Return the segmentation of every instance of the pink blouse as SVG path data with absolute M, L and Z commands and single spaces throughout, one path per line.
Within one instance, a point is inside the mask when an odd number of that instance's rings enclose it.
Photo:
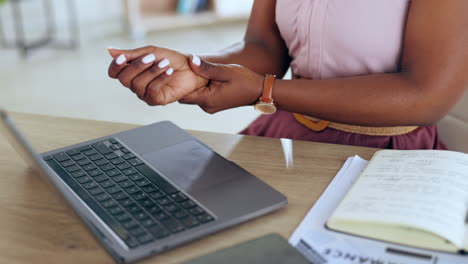
M 376 73 L 397 72 L 402 49 L 402 44 L 408 9 L 411 0 L 277 0 L 276 11 L 276 20 L 281 34 L 287 44 L 292 61 L 291 65 L 293 73 L 305 78 L 320 79 L 343 77 Z

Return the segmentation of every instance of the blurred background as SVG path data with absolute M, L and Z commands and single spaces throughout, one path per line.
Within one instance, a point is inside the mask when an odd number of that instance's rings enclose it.
M 163 107 L 149 107 L 116 81 L 107 77 L 107 68 L 111 60 L 106 50 L 107 47 L 130 48 L 152 45 L 167 47 L 189 53 L 200 53 L 217 51 L 243 38 L 253 0 L 58 0 L 0 0 L 0 105 L 10 111 L 22 112 L 120 122 L 147 124 L 163 120 L 169 120 L 186 129 L 200 130 L 229 133 L 237 133 L 258 116 L 251 106 L 224 111 L 213 115 L 206 114 L 196 106 L 189 106 L 176 103 Z

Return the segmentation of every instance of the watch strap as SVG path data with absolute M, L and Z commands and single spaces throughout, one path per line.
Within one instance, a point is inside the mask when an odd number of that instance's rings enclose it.
M 259 100 L 265 103 L 273 103 L 273 100 L 272 95 L 275 78 L 276 76 L 271 74 L 267 74 L 265 77 L 264 82 L 262 95 Z

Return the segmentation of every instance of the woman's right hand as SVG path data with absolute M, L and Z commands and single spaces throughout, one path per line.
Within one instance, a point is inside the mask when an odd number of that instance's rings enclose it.
M 173 50 L 152 46 L 139 48 L 130 50 L 109 49 L 109 53 L 114 59 L 108 68 L 108 73 L 111 78 L 119 79 L 122 85 L 133 91 L 138 97 L 149 105 L 153 106 L 158 105 L 165 105 L 177 101 L 196 90 L 207 85 L 208 80 L 194 73 L 190 67 L 189 62 L 189 56 Z

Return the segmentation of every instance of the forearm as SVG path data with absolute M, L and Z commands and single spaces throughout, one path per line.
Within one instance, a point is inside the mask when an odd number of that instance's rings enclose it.
M 280 78 L 284 76 L 289 66 L 289 58 L 287 55 L 287 51 L 275 50 L 270 50 L 263 44 L 244 40 L 218 52 L 201 55 L 203 59 L 210 62 L 226 64 L 238 64 L 248 68 L 260 74 L 275 74 Z
M 396 73 L 392 74 L 381 74 L 343 78 L 320 80 L 276 80 L 273 95 L 275 102 L 280 109 L 312 116 L 326 120 L 349 124 L 367 126 L 389 126 L 426 125 L 434 123 L 444 115 L 455 102 L 455 97 L 447 97 L 448 90 L 430 87 L 427 83 L 417 82 L 405 73 Z

